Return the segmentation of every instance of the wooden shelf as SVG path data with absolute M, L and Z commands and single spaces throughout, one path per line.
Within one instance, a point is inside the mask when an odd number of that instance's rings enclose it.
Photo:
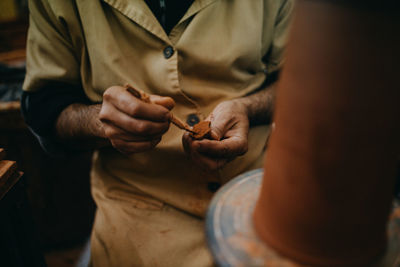
M 0 148 L 0 200 L 4 197 L 9 190 L 16 184 L 22 175 L 22 173 L 17 171 L 17 165 L 15 161 L 4 160 L 5 154 L 5 153 L 4 149 Z

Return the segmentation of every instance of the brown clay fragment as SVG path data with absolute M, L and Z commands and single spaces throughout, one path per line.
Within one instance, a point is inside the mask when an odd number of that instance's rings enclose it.
M 211 137 L 211 130 L 210 126 L 211 122 L 209 121 L 202 121 L 193 126 L 192 131 L 190 134 L 191 137 L 198 140 Z
M 272 133 L 265 160 L 265 173 L 260 195 L 254 211 L 254 227 L 259 237 L 281 255 L 302 263 L 303 266 L 379 266 L 373 263 L 393 248 L 388 247 L 387 222 L 393 203 L 393 193 L 399 143 L 399 121 L 400 107 L 396 100 L 400 98 L 398 87 L 398 75 L 392 70 L 397 69 L 400 58 L 400 39 L 390 34 L 400 23 L 397 17 L 387 21 L 379 18 L 388 16 L 380 11 L 369 11 L 358 1 L 347 0 L 345 4 L 333 1 L 298 1 L 290 39 L 286 52 L 285 66 L 280 76 L 274 118 L 276 126 Z M 379 54 L 374 64 L 369 64 L 371 54 Z M 370 127 L 370 121 L 379 122 L 379 127 Z M 370 35 L 371 31 L 380 35 Z

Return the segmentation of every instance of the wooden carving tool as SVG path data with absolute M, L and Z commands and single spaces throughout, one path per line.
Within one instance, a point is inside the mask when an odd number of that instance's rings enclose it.
M 125 87 L 127 91 L 137 98 L 141 100 L 146 103 L 152 103 L 148 94 L 142 91 L 135 88 L 128 84 L 126 84 Z M 170 113 L 171 115 L 170 120 L 173 124 L 179 128 L 187 131 L 194 134 L 197 134 L 197 132 L 194 132 L 190 126 L 185 123 L 175 116 L 174 115 L 171 111 Z

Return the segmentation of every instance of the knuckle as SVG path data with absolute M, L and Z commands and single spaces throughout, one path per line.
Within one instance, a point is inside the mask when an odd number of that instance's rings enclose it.
M 170 125 L 168 124 L 170 123 L 163 123 L 160 129 L 160 133 L 164 133 L 168 131 Z
M 99 120 L 104 121 L 106 119 L 106 115 L 104 111 L 102 110 L 100 111 L 98 116 Z
M 111 140 L 111 139 L 115 139 L 113 140 L 117 139 L 115 138 L 116 132 L 114 128 L 109 126 L 108 124 L 104 123 L 103 129 L 105 136 Z
M 247 153 L 248 149 L 248 144 L 247 142 L 243 142 L 239 151 L 239 155 L 243 155 L 243 154 Z
M 140 108 L 140 104 L 136 102 L 131 102 L 128 107 L 128 111 L 127 109 L 128 114 L 132 116 L 137 116 L 135 115 L 139 114 Z
M 114 86 L 111 86 L 105 91 L 108 92 L 106 91 L 110 92 L 114 92 L 119 91 L 121 87 L 116 85 L 112 85 Z
M 110 88 L 106 90 L 103 94 L 103 101 L 110 101 L 112 98 L 112 94 L 110 90 L 112 89 Z
M 109 139 L 112 138 L 112 129 L 111 131 L 110 127 L 104 127 L 104 132 L 108 139 L 109 137 Z M 113 142 L 112 139 L 111 141 Z M 114 144 L 113 145 L 114 147 Z
M 103 104 L 102 108 L 101 108 L 98 116 L 101 121 L 106 120 L 108 117 L 108 108 L 104 105 Z
M 106 132 L 106 134 L 109 138 L 116 139 L 119 137 L 119 133 L 114 129 L 112 129 L 112 128 L 107 131 L 109 132 Z
M 110 141 L 113 147 L 119 150 L 124 149 L 124 147 L 121 142 L 120 140 L 116 139 L 110 139 Z
M 137 122 L 135 128 L 136 128 L 136 132 L 139 134 L 146 134 L 148 132 L 148 128 L 149 128 L 147 123 L 142 121 L 138 121 L 140 122 Z

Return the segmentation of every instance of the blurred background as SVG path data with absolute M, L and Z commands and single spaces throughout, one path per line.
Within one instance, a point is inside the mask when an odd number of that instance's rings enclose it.
M 20 111 L 20 99 L 25 72 L 26 47 L 26 37 L 29 24 L 27 0 L 0 0 L 0 148 L 4 148 L 7 154 L 6 159 L 17 161 L 18 168 L 25 173 L 22 179 L 28 198 L 39 239 L 39 244 L 42 248 L 48 266 L 75 266 L 89 237 L 94 216 L 95 206 L 90 195 L 89 182 L 89 172 L 91 160 L 91 152 L 67 158 L 52 158 L 45 153 L 24 123 Z
M 92 153 L 87 153 L 65 158 L 52 158 L 43 151 L 24 123 L 20 111 L 20 99 L 25 72 L 26 52 L 26 37 L 29 24 L 27 0 L 0 0 L 0 148 L 5 148 L 7 155 L 7 159 L 16 161 L 19 169 L 24 172 L 23 183 L 29 202 L 36 230 L 39 238 L 38 244 L 42 249 L 48 266 L 80 266 L 84 249 L 87 248 L 95 211 L 95 205 L 90 195 L 89 174 Z M 400 193 L 399 177 L 397 187 Z M 0 209 L 0 218 L 2 218 Z

